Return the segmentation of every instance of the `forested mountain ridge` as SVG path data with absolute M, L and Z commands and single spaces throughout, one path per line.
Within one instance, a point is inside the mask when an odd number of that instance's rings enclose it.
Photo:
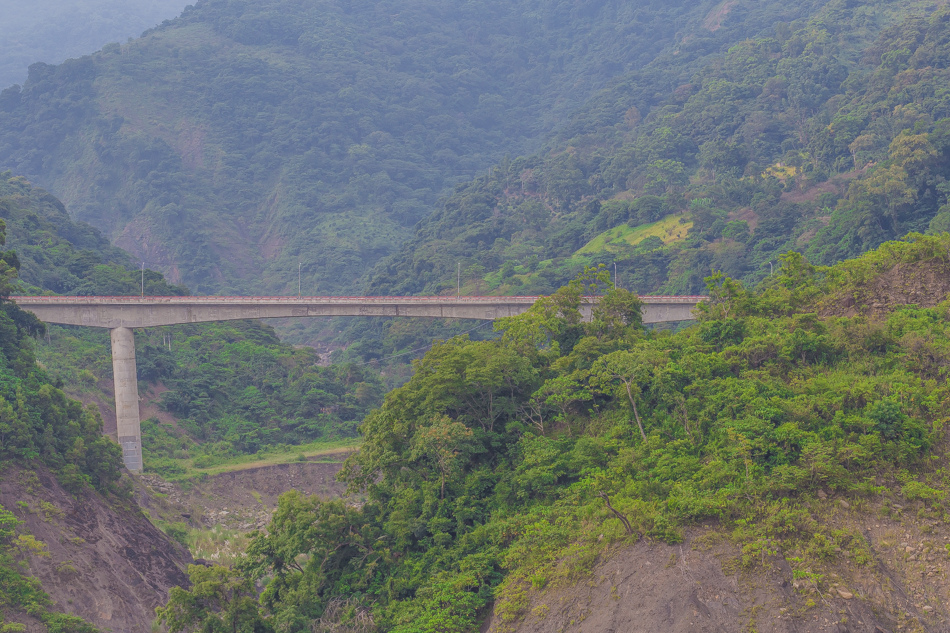
M 714 269 L 751 280 L 760 279 L 787 249 L 804 249 L 817 261 L 833 264 L 909 231 L 946 230 L 948 159 L 945 138 L 950 115 L 942 86 L 947 81 L 948 11 L 941 5 L 877 2 L 830 3 L 810 19 L 776 26 L 772 36 L 743 41 L 662 96 L 647 90 L 652 74 L 633 73 L 590 101 L 543 154 L 503 162 L 491 174 L 457 190 L 441 209 L 421 223 L 414 238 L 372 272 L 368 293 L 433 293 L 454 286 L 456 266 L 462 264 L 467 291 L 525 294 L 547 294 L 589 264 L 618 265 L 621 283 L 639 292 L 694 293 L 702 289 L 702 278 Z M 889 23 L 881 32 L 867 27 Z
M 677 64 L 659 90 L 695 61 L 769 28 L 775 20 L 802 18 L 825 3 L 765 2 L 603 2 L 582 4 L 480 0 L 463 4 L 430 0 L 379 3 L 205 0 L 138 40 L 56 66 L 35 64 L 22 88 L 7 88 L 0 97 L 0 166 L 26 176 L 62 198 L 73 215 L 104 230 L 112 241 L 196 292 L 280 292 L 292 288 L 298 260 L 303 266 L 305 292 L 351 292 L 371 265 L 411 235 L 410 227 L 430 212 L 442 190 L 489 167 L 506 152 L 518 154 L 532 148 L 592 94 L 622 72 L 643 67 L 677 43 Z

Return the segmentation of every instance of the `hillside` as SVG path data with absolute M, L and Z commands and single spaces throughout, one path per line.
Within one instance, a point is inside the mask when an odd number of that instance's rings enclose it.
M 4 583 L 0 589 L 0 610 L 7 625 L 19 621 L 28 625 L 27 631 L 92 633 L 97 629 L 119 633 L 139 633 L 148 629 L 156 607 L 164 603 L 172 586 L 187 585 L 187 576 L 183 570 L 193 560 L 186 549 L 168 538 L 154 526 L 128 497 L 130 490 L 124 489 L 121 494 L 103 495 L 91 490 L 67 489 L 44 467 L 32 461 L 15 465 L 4 463 L 0 485 L 0 502 L 20 523 L 15 527 L 18 537 L 32 537 L 36 546 L 32 549 L 16 541 L 12 549 L 16 558 L 25 564 L 17 571 L 40 581 L 32 595 L 9 581 L 9 560 L 3 560 Z M 44 618 L 38 617 L 43 611 L 28 603 L 31 599 L 43 605 L 40 595 L 50 595 L 45 608 L 54 613 Z M 81 618 L 96 628 L 80 624 L 75 618 Z M 68 613 L 73 617 L 55 616 L 56 612 Z
M 911 232 L 950 229 L 946 190 L 950 166 L 945 139 L 948 121 L 941 85 L 949 79 L 943 51 L 950 41 L 946 8 L 924 2 L 829 3 L 810 17 L 775 26 L 766 36 L 742 40 L 721 56 L 707 57 L 701 70 L 680 75 L 671 89 L 653 90 L 680 68 L 678 55 L 661 56 L 646 69 L 626 74 L 579 109 L 541 153 L 504 161 L 490 172 L 461 187 L 417 227 L 415 235 L 395 254 L 379 262 L 366 278 L 365 294 L 435 294 L 454 291 L 461 270 L 462 293 L 546 295 L 592 264 L 617 270 L 620 285 L 644 294 L 693 294 L 703 291 L 703 278 L 715 269 L 752 283 L 764 278 L 787 250 L 806 251 L 815 262 L 830 264 Z M 351 323 L 345 340 L 360 342 L 347 350 L 346 358 L 369 360 L 423 346 L 428 333 L 402 324 Z
M 0 624 L 6 630 L 24 630 L 23 623 L 42 630 L 87 633 L 97 630 L 74 612 L 99 623 L 111 619 L 111 606 L 101 603 L 98 610 L 86 602 L 73 607 L 61 591 L 54 601 L 33 574 L 45 577 L 47 586 L 61 585 L 69 575 L 81 575 L 70 556 L 79 558 L 119 556 L 112 541 L 96 552 L 80 547 L 87 538 L 102 538 L 93 532 L 96 521 L 123 520 L 143 522 L 127 504 L 129 482 L 121 479 L 121 449 L 102 435 L 102 422 L 96 411 L 68 397 L 35 359 L 33 337 L 44 334 L 44 324 L 6 299 L 14 289 L 19 262 L 15 251 L 7 250 L 0 254 L 0 468 L 3 480 L 0 489 Z M 181 573 L 167 552 L 173 549 L 153 530 L 151 546 L 142 551 L 138 569 L 114 560 L 94 570 L 98 592 L 90 591 L 89 596 L 107 597 L 109 585 L 121 575 L 131 585 L 141 585 L 146 567 L 162 568 L 142 589 L 115 592 L 110 600 L 152 603 L 162 600 L 169 585 L 161 583 L 171 577 L 180 582 Z M 0 246 L 5 242 L 5 225 L 0 221 Z M 56 519 L 56 526 L 45 527 L 40 516 L 50 523 Z M 85 511 L 99 509 L 98 516 L 91 516 Z M 64 547 L 63 537 L 76 548 Z M 51 536 L 56 540 L 50 544 L 42 540 Z M 73 499 L 84 499 L 77 508 Z M 69 508 L 69 520 L 63 520 Z
M 136 334 L 138 376 L 142 385 L 146 469 L 169 475 L 183 472 L 194 463 L 208 467 L 229 457 L 246 456 L 280 446 L 297 445 L 327 438 L 355 437 L 355 426 L 381 401 L 384 387 L 376 369 L 350 365 L 321 366 L 318 354 L 310 348 L 297 349 L 279 340 L 272 328 L 258 321 L 198 324 L 140 330 Z M 188 289 L 167 283 L 159 272 L 136 269 L 125 252 L 112 246 L 96 228 L 71 220 L 60 201 L 22 178 L 0 172 L 0 217 L 7 225 L 8 244 L 15 252 L 24 291 L 77 295 L 138 295 L 143 290 L 150 295 L 186 294 Z M 34 345 L 34 353 L 56 383 L 74 397 L 99 408 L 107 435 L 115 431 L 109 332 L 90 328 L 47 326 L 46 335 Z
M 276 293 L 295 290 L 298 263 L 302 265 L 304 293 L 351 293 L 371 266 L 410 237 L 415 223 L 430 214 L 442 192 L 487 170 L 505 155 L 532 151 L 594 94 L 623 73 L 647 67 L 662 54 L 677 61 L 647 73 L 653 91 L 665 94 L 695 71 L 703 58 L 769 29 L 776 20 L 805 17 L 825 2 L 622 2 L 614 0 L 586 4 L 483 0 L 466 3 L 426 0 L 356 4 L 327 0 L 317 3 L 294 0 L 204 0 L 139 39 L 55 66 L 35 64 L 22 88 L 7 89 L 0 98 L 0 167 L 23 175 L 62 199 L 74 217 L 100 227 L 111 241 L 195 292 Z
M 266 533 L 255 535 L 235 569 L 192 569 L 192 580 L 240 587 L 241 624 L 261 630 L 305 631 L 316 628 L 407 633 L 623 629 L 638 621 L 636 630 L 874 631 L 941 631 L 948 620 L 950 556 L 948 523 L 947 352 L 950 347 L 950 299 L 938 289 L 917 296 L 927 306 L 899 305 L 883 280 L 911 267 L 941 276 L 950 265 L 950 233 L 912 236 L 832 267 L 814 266 L 798 253 L 784 255 L 778 271 L 753 290 L 719 273 L 706 279 L 710 300 L 701 307 L 696 325 L 675 332 L 643 330 L 636 296 L 615 287 L 604 269 L 590 269 L 523 315 L 498 322 L 500 339 L 476 342 L 461 336 L 437 345 L 418 362 L 410 382 L 391 392 L 361 427 L 363 445 L 345 464 L 342 479 L 366 500 L 358 506 L 291 493 L 282 496 Z M 234 609 L 190 608 L 193 593 L 175 589 L 161 616 L 175 632 L 233 617 Z M 829 298 L 852 296 L 854 316 L 819 316 Z M 603 295 L 592 322 L 582 323 L 577 308 L 583 294 Z M 252 591 L 254 579 L 271 578 L 258 600 Z
M 934 4 L 890 2 L 831 3 L 810 18 L 777 25 L 769 36 L 743 40 L 662 95 L 645 91 L 653 74 L 629 73 L 582 107 L 543 153 L 506 162 L 449 197 L 441 210 L 421 222 L 412 241 L 375 268 L 366 289 L 369 294 L 436 293 L 455 287 L 458 262 L 465 272 L 465 292 L 479 288 L 501 294 L 547 294 L 590 264 L 616 265 L 622 285 L 641 293 L 695 293 L 703 289 L 703 278 L 714 269 L 751 282 L 763 278 L 786 250 L 805 250 L 814 261 L 830 265 L 910 232 L 948 229 L 946 182 L 950 170 L 945 138 L 950 121 L 941 86 L 949 79 L 944 49 L 950 44 L 947 9 Z M 677 222 L 680 230 L 618 242 L 606 236 L 662 222 Z

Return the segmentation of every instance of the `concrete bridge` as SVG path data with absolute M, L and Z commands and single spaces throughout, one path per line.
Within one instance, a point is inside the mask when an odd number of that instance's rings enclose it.
M 122 446 L 124 462 L 129 471 L 142 471 L 141 436 L 133 328 L 215 321 L 266 318 L 359 316 L 382 317 L 448 318 L 490 320 L 523 314 L 541 297 L 213 297 L 102 297 L 18 296 L 10 298 L 20 307 L 31 312 L 46 323 L 108 328 L 111 332 L 118 442 Z M 692 319 L 692 311 L 704 296 L 643 296 L 643 323 L 680 321 Z M 588 297 L 581 305 L 582 316 L 589 321 L 596 298 Z

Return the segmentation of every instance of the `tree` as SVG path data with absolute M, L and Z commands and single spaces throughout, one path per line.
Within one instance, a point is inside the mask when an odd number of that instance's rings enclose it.
M 431 461 L 439 471 L 441 483 L 440 488 L 440 498 L 445 498 L 445 491 L 446 479 L 457 470 L 457 455 L 472 441 L 473 431 L 463 424 L 444 415 L 439 415 L 432 418 L 429 423 L 418 429 L 413 437 L 410 458 Z
M 590 382 L 592 387 L 602 392 L 626 399 L 630 406 L 635 418 L 642 440 L 646 442 L 647 438 L 637 402 L 643 390 L 643 385 L 651 381 L 657 372 L 667 361 L 666 355 L 659 351 L 641 344 L 634 351 L 620 350 L 599 358 L 592 366 Z
M 618 338 L 630 330 L 642 330 L 642 302 L 636 294 L 623 288 L 612 288 L 604 296 L 598 299 L 592 311 L 592 319 L 587 331 L 602 338 Z
M 475 294 L 478 295 L 481 293 L 481 286 L 486 269 L 483 265 L 476 263 L 467 267 L 464 272 L 466 278 L 474 282 L 475 286 Z
M 155 610 L 159 621 L 168 626 L 170 633 L 267 633 L 273 630 L 259 612 L 257 604 L 257 594 L 253 581 L 226 567 L 216 565 L 208 567 L 200 565 L 190 565 L 188 571 L 191 584 L 190 590 L 174 586 L 170 591 L 168 604 Z

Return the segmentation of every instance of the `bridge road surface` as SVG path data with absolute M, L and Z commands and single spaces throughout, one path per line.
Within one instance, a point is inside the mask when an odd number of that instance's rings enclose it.
M 117 424 L 117 439 L 123 450 L 123 459 L 128 470 L 139 473 L 142 469 L 141 436 L 133 328 L 240 319 L 353 316 L 386 317 L 442 318 L 493 320 L 525 313 L 541 297 L 413 297 L 236 297 L 214 296 L 158 297 L 131 296 L 117 297 L 15 296 L 10 299 L 46 323 L 105 328 L 111 329 L 111 337 Z M 654 323 L 689 320 L 696 305 L 707 298 L 703 296 L 643 296 L 643 323 Z M 588 321 L 597 298 L 588 297 L 581 303 L 581 314 Z

